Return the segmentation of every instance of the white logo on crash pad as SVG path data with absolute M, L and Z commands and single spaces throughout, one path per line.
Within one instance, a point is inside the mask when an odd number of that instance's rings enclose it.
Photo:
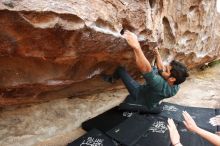
M 104 139 L 97 139 L 92 137 L 88 137 L 86 141 L 85 139 L 80 145 L 81 146 L 103 146 Z
M 176 112 L 178 110 L 175 106 L 171 106 L 165 105 L 163 107 L 163 111 L 169 111 Z
M 167 132 L 165 131 L 169 129 L 167 127 L 165 123 L 166 122 L 161 121 L 157 121 L 153 123 L 149 130 L 153 132 L 154 133 L 164 133 Z

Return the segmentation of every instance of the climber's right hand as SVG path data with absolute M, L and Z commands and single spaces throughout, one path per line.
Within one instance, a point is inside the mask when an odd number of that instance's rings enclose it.
M 125 38 L 127 42 L 132 48 L 137 49 L 141 49 L 140 42 L 139 44 L 137 36 L 133 33 L 127 30 L 126 30 L 123 35 L 123 38 Z

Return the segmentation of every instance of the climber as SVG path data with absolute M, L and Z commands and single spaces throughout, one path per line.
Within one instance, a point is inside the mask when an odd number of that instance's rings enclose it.
M 138 41 L 137 36 L 131 32 L 126 30 L 122 36 L 126 39 L 127 43 L 132 47 L 135 56 L 136 64 L 146 82 L 145 84 L 141 85 L 131 78 L 128 74 L 123 67 L 118 67 L 115 72 L 112 76 L 105 76 L 104 79 L 109 82 L 113 83 L 116 80 L 120 78 L 123 82 L 128 90 L 130 94 L 124 101 L 120 106 L 121 110 L 135 111 L 151 113 L 158 113 L 161 111 L 159 103 L 162 99 L 171 97 L 175 95 L 179 89 L 179 85 L 186 80 L 189 75 L 185 66 L 179 62 L 175 61 L 175 60 L 170 63 L 170 65 L 165 66 L 162 61 L 161 57 L 157 48 L 153 49 L 156 56 L 156 67 L 152 67 L 148 60 L 145 56 Z

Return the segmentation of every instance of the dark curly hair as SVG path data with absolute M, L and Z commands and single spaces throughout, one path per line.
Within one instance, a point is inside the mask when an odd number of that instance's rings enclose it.
M 181 63 L 175 60 L 173 60 L 170 64 L 172 67 L 171 72 L 170 70 L 171 74 L 170 77 L 172 77 L 176 78 L 176 81 L 173 83 L 176 85 L 183 83 L 189 75 L 188 72 L 187 67 Z

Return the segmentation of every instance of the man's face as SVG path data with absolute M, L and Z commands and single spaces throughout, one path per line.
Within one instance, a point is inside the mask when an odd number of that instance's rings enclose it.
M 172 66 L 171 65 L 167 65 L 166 67 L 165 65 L 165 69 L 162 73 L 162 77 L 169 83 L 167 84 L 173 85 L 176 80 L 176 78 L 172 77 L 171 76 L 171 72 Z
M 172 66 L 168 65 L 167 66 L 166 64 L 165 69 L 162 74 L 162 77 L 166 80 L 168 80 L 171 74 L 171 72 L 170 72 L 172 68 Z

